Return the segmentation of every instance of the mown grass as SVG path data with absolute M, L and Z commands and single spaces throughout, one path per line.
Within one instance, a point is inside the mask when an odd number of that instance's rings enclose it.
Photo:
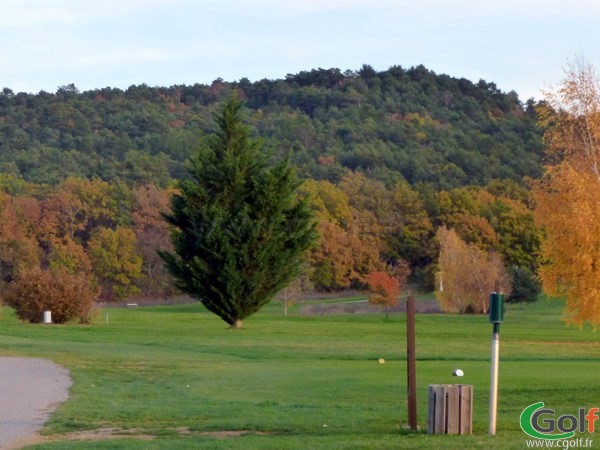
M 419 315 L 417 319 L 417 377 L 420 432 L 407 431 L 405 315 L 326 315 L 311 317 L 294 315 L 282 316 L 280 304 L 272 304 L 246 321 L 244 330 L 235 331 L 199 305 L 103 310 L 93 326 L 48 326 L 22 324 L 6 309 L 0 323 L 0 355 L 46 357 L 70 369 L 74 382 L 69 400 L 54 414 L 43 432 L 54 436 L 76 431 L 109 428 L 157 436 L 152 442 L 126 438 L 100 442 L 55 442 L 34 447 L 46 449 L 94 448 L 171 449 L 210 448 L 286 449 L 463 448 L 525 448 L 525 437 L 517 422 L 521 411 L 530 404 L 541 400 L 560 414 L 575 414 L 580 406 L 600 406 L 600 338 L 593 330 L 568 327 L 561 321 L 562 303 L 541 301 L 529 306 L 509 306 L 501 330 L 501 358 L 497 436 L 487 436 L 491 327 L 485 316 Z M 459 381 L 474 385 L 474 434 L 470 436 L 431 436 L 426 434 L 428 384 L 458 382 L 451 374 L 454 368 L 462 368 L 466 375 Z M 201 433 L 248 430 L 247 435 L 226 437 Z M 377 364 L 377 358 L 385 358 L 386 364 Z

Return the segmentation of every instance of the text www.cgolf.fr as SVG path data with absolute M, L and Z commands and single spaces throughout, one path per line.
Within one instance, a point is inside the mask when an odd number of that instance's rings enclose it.
M 526 444 L 527 448 L 552 448 L 563 449 L 586 448 L 592 448 L 593 444 L 593 439 L 589 438 L 580 438 L 576 439 L 553 440 L 543 439 L 538 439 L 526 440 Z

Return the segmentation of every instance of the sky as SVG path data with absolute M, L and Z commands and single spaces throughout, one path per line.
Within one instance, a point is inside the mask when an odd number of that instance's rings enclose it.
M 539 99 L 562 79 L 568 62 L 581 57 L 600 70 L 600 2 L 593 0 L 409 0 L 24 0 L 0 0 L 0 88 L 7 87 L 16 92 L 56 92 L 58 87 L 73 83 L 81 91 L 111 87 L 125 89 L 132 85 L 167 86 L 198 83 L 207 84 L 220 77 L 226 81 L 276 79 L 305 70 L 320 68 L 359 69 L 365 63 L 380 71 L 396 65 L 408 68 L 421 64 L 433 71 L 476 81 L 482 79 L 494 83 L 504 92 L 515 90 L 523 101 L 531 97 Z

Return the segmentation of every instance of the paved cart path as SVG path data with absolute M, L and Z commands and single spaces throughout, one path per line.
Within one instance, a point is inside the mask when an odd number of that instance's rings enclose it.
M 58 405 L 68 398 L 68 392 L 72 382 L 67 370 L 50 361 L 41 359 L 4 357 L 0 357 L 0 449 L 8 449 L 17 448 L 19 442 L 30 437 L 40 430 Z

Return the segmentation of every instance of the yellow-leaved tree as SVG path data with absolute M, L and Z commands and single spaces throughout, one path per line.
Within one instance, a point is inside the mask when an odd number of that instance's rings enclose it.
M 542 246 L 542 256 L 544 261 L 539 274 L 545 292 L 551 296 L 566 296 L 568 321 L 579 326 L 588 321 L 594 326 L 600 325 L 600 82 L 592 66 L 580 60 L 570 64 L 565 72 L 565 77 L 557 91 L 547 94 L 546 103 L 540 110 L 541 124 L 545 129 L 545 139 L 548 145 L 546 173 L 544 177 L 533 184 L 533 193 L 536 205 L 535 218 L 538 225 L 544 229 L 546 237 Z
M 435 295 L 442 309 L 447 312 L 472 313 L 486 313 L 489 308 L 489 296 L 498 281 L 500 286 L 500 291 L 507 295 L 511 292 L 510 279 L 504 267 L 501 256 L 497 253 L 492 251 L 485 251 L 472 244 L 465 243 L 454 230 L 440 227 L 436 233 L 440 246 L 440 251 Z

